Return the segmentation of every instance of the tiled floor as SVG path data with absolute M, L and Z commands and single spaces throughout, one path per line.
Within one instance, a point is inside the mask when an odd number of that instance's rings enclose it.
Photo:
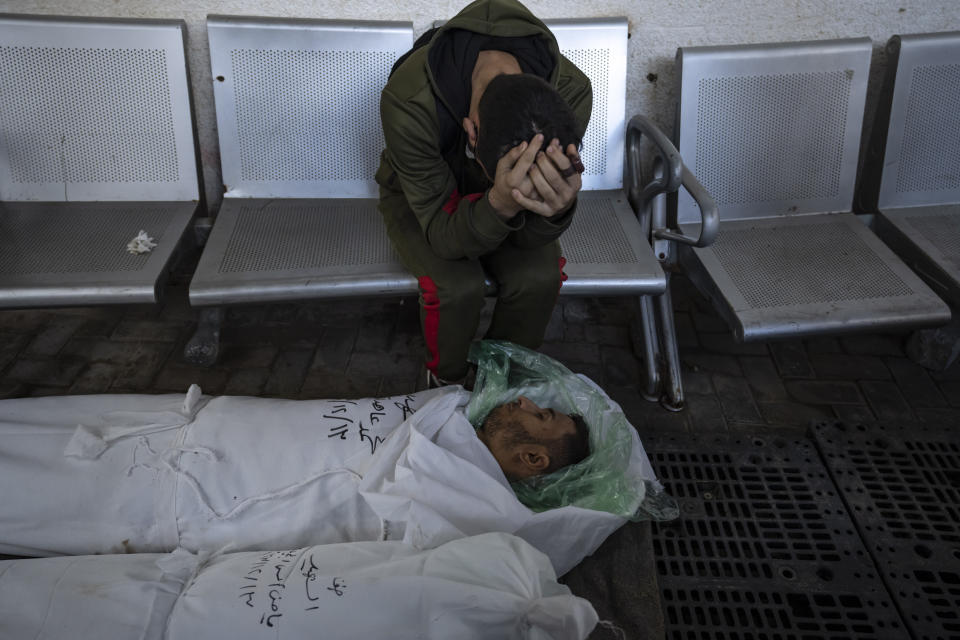
M 416 299 L 347 300 L 230 308 L 226 313 L 219 363 L 207 369 L 185 364 L 181 351 L 195 328 L 196 315 L 187 302 L 184 285 L 169 287 L 164 305 L 157 307 L 112 307 L 0 311 L 0 397 L 77 393 L 180 391 L 197 381 L 206 393 L 301 398 L 401 393 L 414 389 L 422 351 Z M 960 365 L 943 372 L 929 372 L 905 358 L 902 336 L 862 335 L 767 343 L 736 344 L 721 320 L 683 278 L 674 278 L 675 308 L 688 409 L 672 414 L 638 396 L 641 371 L 630 341 L 634 301 L 616 298 L 563 298 L 556 310 L 542 350 L 600 383 L 621 403 L 637 427 L 727 431 L 767 429 L 803 431 L 811 420 L 829 417 L 855 421 L 888 421 L 946 425 L 960 423 Z
M 180 392 L 196 381 L 205 393 L 296 398 L 385 395 L 412 391 L 415 386 L 422 354 L 416 298 L 349 300 L 229 308 L 225 317 L 219 363 L 206 369 L 185 364 L 181 354 L 195 327 L 196 315 L 187 302 L 186 283 L 173 281 L 161 306 L 0 311 L 0 398 L 77 393 Z M 943 372 L 930 372 L 912 363 L 903 352 L 903 336 L 871 335 L 752 344 L 735 344 L 726 326 L 683 277 L 673 278 L 677 326 L 687 402 L 686 410 L 673 414 L 639 397 L 641 368 L 634 354 L 632 326 L 635 300 L 564 297 L 557 307 L 542 350 L 602 385 L 622 406 L 639 432 L 704 433 L 708 432 L 803 434 L 813 421 L 832 418 L 850 422 L 943 425 L 960 424 L 960 365 Z M 572 588 L 593 600 L 602 616 L 619 625 L 631 637 L 659 637 L 662 629 L 648 526 L 628 525 L 603 546 L 599 553 L 567 576 Z

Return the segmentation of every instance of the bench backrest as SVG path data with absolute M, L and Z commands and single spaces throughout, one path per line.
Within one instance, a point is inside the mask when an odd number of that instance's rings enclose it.
M 124 201 L 153 200 L 187 201 L 198 199 L 198 177 L 185 56 L 185 23 L 171 20 L 112 20 L 0 14 L 0 199 L 10 201 Z
M 721 219 L 741 219 L 810 213 L 851 211 L 871 53 L 869 38 L 795 43 L 680 48 L 677 53 L 679 109 L 677 126 L 678 150 L 686 163 L 718 204 Z M 700 213 L 689 194 L 681 193 L 678 202 L 679 223 L 700 223 Z
M 934 34 L 894 36 L 888 45 L 888 64 L 895 65 L 895 73 L 878 206 L 881 211 L 889 208 L 956 203 L 960 202 L 960 32 Z
M 306 198 L 373 197 L 378 193 L 374 177 L 384 145 L 379 116 L 380 94 L 395 60 L 412 47 L 412 24 L 405 22 L 366 22 L 209 16 L 207 20 L 222 171 L 227 197 L 273 197 Z
M 546 24 L 556 36 L 562 54 L 573 62 L 591 81 L 593 93 L 593 105 L 591 118 L 583 140 L 582 159 L 586 170 L 582 176 L 584 190 L 618 189 L 622 187 L 623 179 L 628 22 L 626 18 L 598 18 L 594 19 L 545 20 Z

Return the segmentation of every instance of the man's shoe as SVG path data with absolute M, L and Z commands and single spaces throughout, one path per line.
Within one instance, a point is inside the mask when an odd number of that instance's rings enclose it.
M 444 382 L 434 374 L 431 370 L 424 366 L 418 376 L 415 388 L 416 392 L 437 388 L 445 386 Z
M 472 390 L 473 383 L 475 378 L 475 368 L 472 364 L 466 376 L 459 380 L 450 381 L 440 378 L 425 366 L 417 380 L 416 391 L 420 391 L 454 385 L 462 385 L 468 390 Z
M 426 389 L 433 389 L 445 386 L 450 383 L 448 383 L 439 378 L 429 369 L 425 369 L 425 377 Z

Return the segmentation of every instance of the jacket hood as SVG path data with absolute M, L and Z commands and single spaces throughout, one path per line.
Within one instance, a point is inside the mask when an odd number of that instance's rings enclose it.
M 548 40 L 551 46 L 551 53 L 556 61 L 559 57 L 559 50 L 555 39 L 549 29 L 522 4 L 514 0 L 477 0 L 467 6 L 442 26 L 434 37 L 434 41 L 445 32 L 452 29 L 461 29 L 481 34 L 508 37 L 524 37 L 538 35 Z
M 467 6 L 437 30 L 430 42 L 426 66 L 429 80 L 436 94 L 454 119 L 461 117 L 462 87 L 455 96 L 449 95 L 452 83 L 449 77 L 442 78 L 437 75 L 442 64 L 447 74 L 454 73 L 464 79 L 468 88 L 475 61 L 475 51 L 469 55 L 471 47 L 464 40 L 478 40 L 469 36 L 495 37 L 486 48 L 505 50 L 516 55 L 524 71 L 540 76 L 556 87 L 559 69 L 560 51 L 553 33 L 522 4 L 514 0 L 477 0 Z M 516 51 L 515 46 L 520 46 L 524 52 Z M 493 43 L 502 42 L 503 47 Z

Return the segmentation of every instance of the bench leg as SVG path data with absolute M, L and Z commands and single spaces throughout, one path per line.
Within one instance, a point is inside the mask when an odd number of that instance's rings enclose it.
M 655 402 L 659 400 L 660 392 L 660 384 L 659 365 L 660 357 L 656 317 L 652 297 L 642 295 L 639 299 L 639 319 L 641 338 L 634 348 L 643 360 L 645 372 L 645 383 L 641 389 L 641 395 L 648 401 Z
M 666 378 L 664 382 L 664 393 L 660 401 L 661 406 L 670 411 L 681 411 L 684 407 L 684 401 L 678 349 L 670 287 L 670 273 L 666 271 L 667 285 L 663 294 L 655 298 L 654 303 L 657 308 L 658 324 L 658 331 L 665 360 Z
M 943 371 L 952 365 L 960 355 L 960 320 L 954 319 L 949 324 L 939 327 L 914 331 L 906 341 L 906 355 L 914 362 L 928 369 L 936 371 Z
M 184 355 L 185 360 L 191 364 L 198 366 L 211 366 L 216 363 L 219 353 L 219 346 L 220 332 L 224 315 L 223 307 L 207 307 L 201 309 L 197 330 L 185 346 Z

